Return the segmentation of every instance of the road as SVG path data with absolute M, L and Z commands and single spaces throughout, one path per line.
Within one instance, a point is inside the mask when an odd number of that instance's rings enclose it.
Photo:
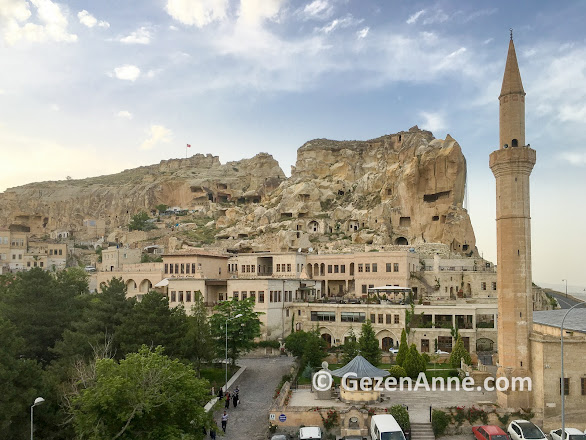
M 275 358 L 243 359 L 238 363 L 247 367 L 237 382 L 241 403 L 235 409 L 231 404 L 228 413 L 228 419 L 226 435 L 218 438 L 224 440 L 266 440 L 268 433 L 268 411 L 271 404 L 276 387 L 284 374 L 288 374 L 294 361 L 291 357 L 280 356 Z M 223 410 L 215 413 L 216 423 L 220 426 L 220 421 Z
M 559 304 L 562 310 L 563 309 L 568 309 L 574 305 L 579 302 L 571 298 L 566 298 L 564 294 L 559 294 L 551 292 L 550 294 L 554 297 L 555 297 Z

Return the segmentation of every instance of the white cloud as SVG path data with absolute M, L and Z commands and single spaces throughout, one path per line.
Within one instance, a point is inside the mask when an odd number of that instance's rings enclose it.
M 56 104 L 52 104 L 51 106 L 51 110 L 56 112 L 60 111 L 60 106 Z
M 2 35 L 5 42 L 10 45 L 14 44 L 20 40 L 24 40 L 34 42 L 39 42 L 54 41 L 73 42 L 77 40 L 77 36 L 67 32 L 68 21 L 60 6 L 50 0 L 30 0 L 30 4 L 27 0 L 0 0 L 0 26 L 3 30 Z M 28 20 L 33 16 L 30 8 L 31 4 L 36 8 L 36 18 L 39 23 L 34 23 Z
M 426 112 L 422 111 L 419 115 L 425 120 L 422 124 L 422 128 L 433 132 L 444 129 L 446 126 L 443 116 L 439 113 Z
M 167 0 L 166 9 L 167 13 L 176 20 L 187 25 L 194 25 L 201 28 L 213 22 L 226 18 L 228 4 L 228 0 L 201 0 L 197 1 L 191 0 Z
M 140 76 L 141 70 L 136 66 L 127 64 L 122 66 L 114 68 L 114 76 L 119 79 L 123 80 L 134 81 Z
M 559 157 L 563 160 L 575 166 L 586 166 L 586 152 L 563 152 L 565 153 L 561 153 Z
M 424 9 L 422 10 L 420 10 L 410 16 L 406 21 L 407 24 L 413 24 L 417 22 L 417 20 L 427 11 Z
M 305 19 L 326 19 L 330 17 L 333 12 L 333 6 L 326 0 L 315 0 L 305 6 L 301 12 Z
M 124 110 L 120 111 L 115 114 L 118 118 L 124 119 L 128 119 L 129 120 L 133 118 L 133 116 L 131 112 Z
M 107 28 L 111 25 L 105 21 L 99 21 L 91 14 L 87 10 L 83 10 L 78 12 L 77 16 L 81 24 L 82 24 L 90 28 L 92 28 L 97 25 L 98 27 Z
M 146 27 L 142 27 L 125 37 L 120 38 L 120 42 L 127 44 L 149 44 L 151 40 L 151 33 Z
M 424 19 L 423 24 L 426 25 L 438 23 L 442 23 L 448 20 L 449 16 L 442 10 L 438 9 L 434 11 L 433 15 L 426 14 L 426 16 Z
M 170 143 L 172 136 L 172 131 L 161 125 L 152 125 L 148 131 L 148 138 L 141 144 L 140 148 L 144 150 L 151 150 L 156 146 L 161 143 Z
M 284 3 L 284 0 L 241 0 L 238 22 L 248 25 L 257 26 L 268 19 L 277 20 L 281 7 Z
M 483 41 L 483 45 L 484 43 L 485 45 L 490 43 L 495 40 L 493 39 L 495 38 L 490 37 L 492 38 L 489 38 Z
M 326 34 L 330 33 L 336 29 L 345 28 L 356 25 L 362 22 L 364 20 L 358 20 L 354 18 L 350 13 L 346 17 L 342 18 L 335 19 L 328 24 L 322 27 L 317 29 L 317 30 Z
M 369 27 L 366 27 L 360 30 L 356 33 L 358 38 L 360 39 L 364 38 L 368 35 L 369 29 Z

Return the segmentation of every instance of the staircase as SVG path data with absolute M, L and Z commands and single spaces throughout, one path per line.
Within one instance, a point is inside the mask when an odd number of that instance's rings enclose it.
M 411 440 L 435 440 L 435 436 L 434 436 L 431 423 L 411 423 Z

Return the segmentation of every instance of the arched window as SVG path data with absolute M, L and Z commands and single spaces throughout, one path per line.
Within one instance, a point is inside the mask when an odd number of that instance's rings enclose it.
M 518 147 L 518 140 L 516 139 L 512 139 L 512 147 Z

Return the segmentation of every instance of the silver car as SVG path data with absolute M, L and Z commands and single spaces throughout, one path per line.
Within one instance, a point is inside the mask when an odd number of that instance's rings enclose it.
M 512 440 L 547 440 L 547 438 L 543 432 L 536 425 L 529 421 L 523 420 L 513 420 L 509 425 L 507 431 L 510 436 Z

